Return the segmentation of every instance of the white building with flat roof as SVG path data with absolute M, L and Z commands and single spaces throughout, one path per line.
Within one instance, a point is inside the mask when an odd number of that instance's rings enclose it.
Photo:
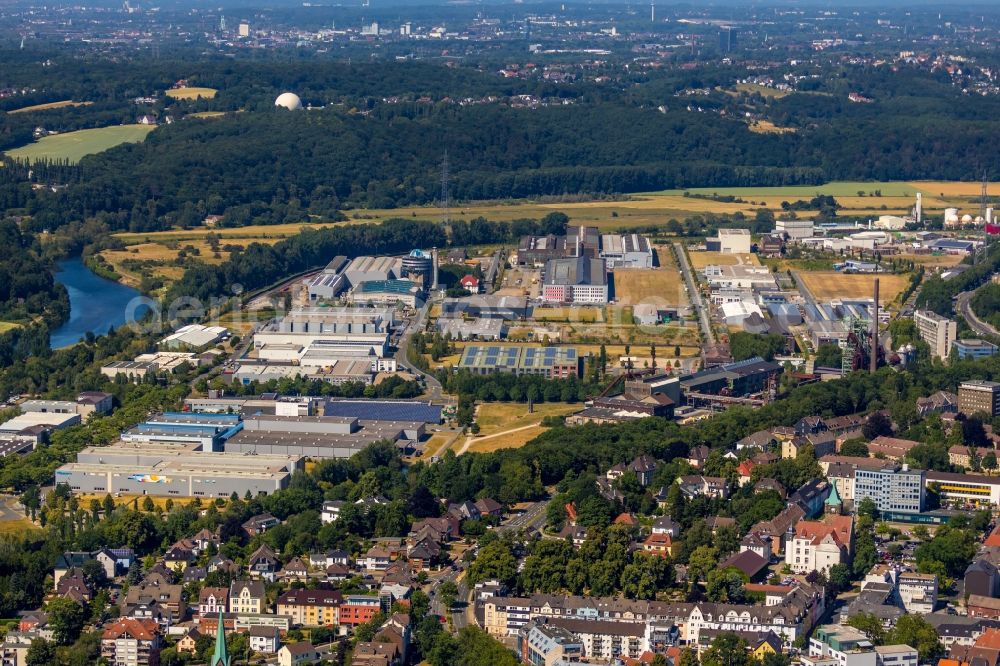
M 774 234 L 785 236 L 790 240 L 797 241 L 808 238 L 811 238 L 814 234 L 814 224 L 812 220 L 808 219 L 791 219 L 787 220 L 775 220 Z
M 915 310 L 913 318 L 921 338 L 930 346 L 931 354 L 937 358 L 947 358 L 957 337 L 957 325 L 955 321 L 942 316 L 930 310 Z
M 715 238 L 706 239 L 706 248 L 711 251 L 716 251 L 725 254 L 749 254 L 751 251 L 751 235 L 749 231 L 745 229 L 719 229 Z

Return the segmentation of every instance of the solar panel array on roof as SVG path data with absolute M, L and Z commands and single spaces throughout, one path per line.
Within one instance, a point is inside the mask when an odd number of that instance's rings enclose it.
M 336 400 L 332 399 L 325 402 L 323 410 L 324 416 L 352 417 L 376 421 L 404 421 L 430 423 L 441 423 L 441 407 L 427 403 L 407 401 L 372 400 Z

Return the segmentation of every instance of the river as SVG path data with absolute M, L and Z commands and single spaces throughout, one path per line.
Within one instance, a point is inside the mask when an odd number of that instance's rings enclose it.
M 55 280 L 66 287 L 70 302 L 70 316 L 68 321 L 51 334 L 51 348 L 59 348 L 72 345 L 84 338 L 87 332 L 92 332 L 96 335 L 106 334 L 112 326 L 117 328 L 126 322 L 129 311 L 129 302 L 142 295 L 139 291 L 116 282 L 100 277 L 87 268 L 80 257 L 59 262 Z M 141 308 L 135 315 L 140 317 L 145 310 Z

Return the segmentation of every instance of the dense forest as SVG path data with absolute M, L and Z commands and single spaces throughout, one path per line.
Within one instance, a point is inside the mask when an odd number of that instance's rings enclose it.
M 739 72 L 733 67 L 707 66 L 697 72 L 642 73 L 621 88 L 504 79 L 472 67 L 443 67 L 425 63 L 358 63 L 200 59 L 197 68 L 178 60 L 117 62 L 60 57 L 58 72 L 16 52 L 0 69 L 0 80 L 15 85 L 38 85 L 36 93 L 0 101 L 0 110 L 66 98 L 92 105 L 5 116 L 0 126 L 0 149 L 27 144 L 36 125 L 61 131 L 129 122 L 144 112 L 177 121 L 154 131 L 143 144 L 122 146 L 66 166 L 0 170 L 0 203 L 31 214 L 31 229 L 53 229 L 95 218 L 113 230 L 151 230 L 199 224 L 207 214 L 223 215 L 226 226 L 337 218 L 339 209 L 358 207 L 390 207 L 434 202 L 440 198 L 442 165 L 446 151 L 450 169 L 449 192 L 454 201 L 573 194 L 607 194 L 702 186 L 813 184 L 830 180 L 977 179 L 988 162 L 970 157 L 989 152 L 1000 101 L 962 97 L 941 73 L 846 66 L 816 89 L 773 99 L 713 92 L 693 109 L 675 94 L 691 88 L 731 85 Z M 171 101 L 161 93 L 180 78 L 220 90 L 215 100 Z M 274 109 L 273 98 L 284 90 L 295 90 L 313 110 L 292 113 Z M 741 118 L 748 109 L 796 132 L 754 133 Z M 515 108 L 503 101 L 526 94 L 548 102 L 540 108 Z M 878 91 L 876 104 L 846 102 L 846 92 Z M 210 121 L 184 118 L 188 113 L 207 110 L 230 112 Z M 57 190 L 28 187 L 29 182 L 68 186 Z M 158 95 L 157 102 L 136 104 L 132 99 Z M 467 105 L 463 100 L 487 98 L 493 103 Z

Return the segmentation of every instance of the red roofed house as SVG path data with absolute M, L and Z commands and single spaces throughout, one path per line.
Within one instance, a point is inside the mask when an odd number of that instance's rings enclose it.
M 478 294 L 480 291 L 480 280 L 473 275 L 466 275 L 461 278 L 460 283 L 461 287 L 473 294 Z
M 122 618 L 104 630 L 101 642 L 101 657 L 110 663 L 125 666 L 156 666 L 159 662 L 159 655 L 162 644 L 157 623 L 153 620 L 143 619 Z
M 752 460 L 746 459 L 737 466 L 737 472 L 739 476 L 739 484 L 741 487 L 751 482 L 751 475 L 753 470 L 757 465 Z
M 833 565 L 848 562 L 853 546 L 853 516 L 830 516 L 826 522 L 800 520 L 796 525 L 795 535 L 785 549 L 785 562 L 796 573 L 809 573 L 813 571 L 828 572 Z
M 672 539 L 669 533 L 653 533 L 648 536 L 642 544 L 642 548 L 644 552 L 663 557 L 671 557 L 673 544 Z

